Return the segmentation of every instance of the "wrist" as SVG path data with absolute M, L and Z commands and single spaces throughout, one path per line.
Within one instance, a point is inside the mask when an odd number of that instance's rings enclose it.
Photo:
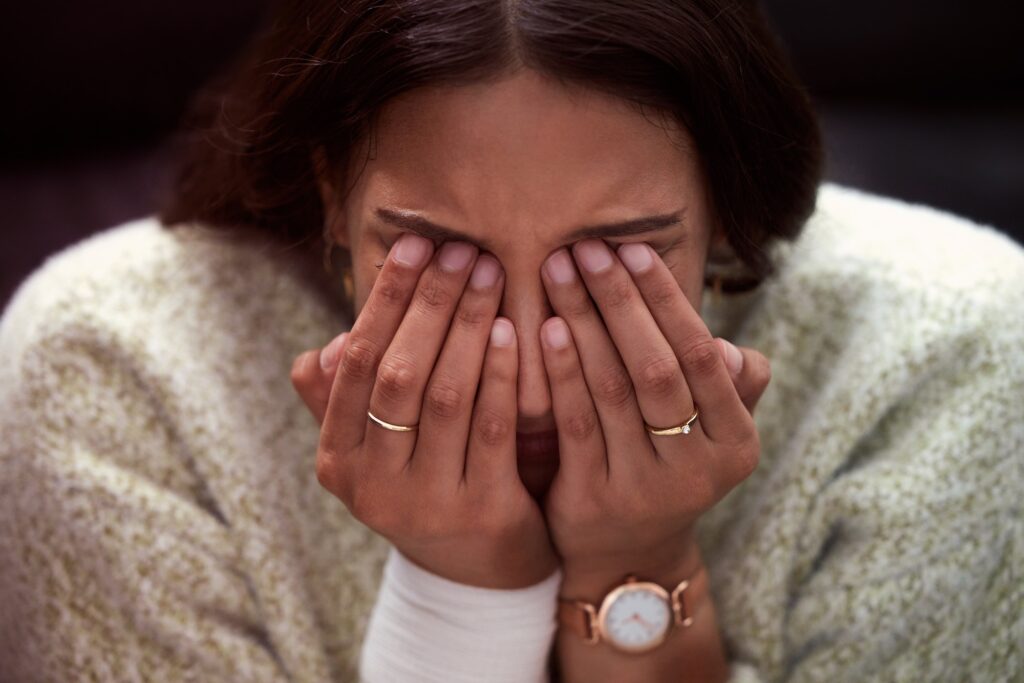
M 658 681 L 679 680 L 680 672 L 688 672 L 696 681 L 727 681 L 729 671 L 724 645 L 718 630 L 716 610 L 710 589 L 710 576 L 695 547 L 673 562 L 637 561 L 630 566 L 610 564 L 602 567 L 600 572 L 582 571 L 575 564 L 565 573 L 559 593 L 560 601 L 559 628 L 556 642 L 558 679 L 566 683 L 632 680 Z M 656 583 L 670 595 L 678 586 L 680 601 L 672 605 L 673 623 L 653 648 L 639 651 L 623 651 L 624 620 L 611 616 L 622 599 L 621 589 L 610 596 L 606 613 L 601 615 L 602 605 L 613 589 L 623 584 L 626 574 L 634 574 L 638 580 Z M 581 600 L 591 603 L 597 615 L 576 605 L 574 610 L 565 600 Z

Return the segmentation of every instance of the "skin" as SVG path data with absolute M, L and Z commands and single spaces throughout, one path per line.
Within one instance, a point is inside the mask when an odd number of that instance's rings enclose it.
M 489 587 L 519 587 L 539 582 L 560 565 L 565 572 L 561 595 L 596 602 L 629 571 L 669 587 L 703 570 L 693 531 L 697 519 L 753 471 L 761 451 L 751 414 L 770 377 L 767 360 L 754 349 L 740 349 L 741 369 L 730 372 L 725 341 L 713 339 L 698 315 L 708 251 L 726 247 L 710 209 L 698 159 L 684 130 L 611 96 L 550 81 L 534 71 L 522 70 L 501 80 L 460 87 L 429 87 L 403 94 L 382 109 L 371 161 L 357 154 L 345 176 L 346 195 L 323 167 L 320 186 L 333 238 L 352 252 L 357 319 L 351 331 L 297 358 L 291 374 L 295 388 L 322 425 L 316 472 L 320 482 L 360 518 L 424 568 L 458 582 Z M 564 680 L 667 680 L 683 671 L 702 674 L 694 680 L 725 680 L 728 671 L 707 587 L 689 596 L 695 627 L 673 630 L 668 645 L 637 658 L 560 632 L 556 650 Z M 682 222 L 645 234 L 579 240 L 572 237 L 578 227 L 683 211 Z M 378 217 L 380 208 L 417 215 L 462 233 L 472 244 L 423 239 Z M 515 433 L 558 429 L 558 449 L 545 458 L 517 459 Z M 642 422 L 665 428 L 687 420 L 695 404 L 702 410 L 689 435 L 650 436 Z M 417 432 L 397 433 L 369 422 L 366 409 L 394 424 L 420 424 Z M 490 286 L 471 285 L 490 269 L 498 278 Z M 418 243 L 421 262 L 402 262 Z M 462 268 L 441 267 L 461 253 Z

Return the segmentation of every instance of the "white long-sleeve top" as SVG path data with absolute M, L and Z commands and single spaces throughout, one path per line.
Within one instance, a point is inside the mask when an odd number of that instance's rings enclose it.
M 470 586 L 448 580 L 418 566 L 392 546 L 385 565 L 380 593 L 370 618 L 360 664 L 360 679 L 366 683 L 544 683 L 550 680 L 547 662 L 556 629 L 557 596 L 562 577 L 560 568 L 536 585 L 518 589 L 495 589 Z

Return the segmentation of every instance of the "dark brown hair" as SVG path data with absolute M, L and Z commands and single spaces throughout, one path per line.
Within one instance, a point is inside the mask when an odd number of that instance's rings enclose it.
M 695 140 L 712 207 L 737 257 L 758 282 L 774 271 L 767 250 L 770 241 L 795 237 L 814 208 L 822 163 L 820 132 L 808 98 L 755 2 L 745 0 L 286 0 L 271 9 L 263 28 L 240 57 L 196 95 L 177 136 L 183 154 L 173 190 L 157 217 L 167 226 L 194 220 L 218 229 L 267 232 L 291 245 L 322 246 L 324 215 L 312 159 L 313 150 L 322 146 L 331 169 L 345 169 L 358 142 L 372 131 L 375 114 L 389 98 L 416 87 L 433 84 L 459 85 L 498 76 L 524 65 L 570 83 L 592 87 L 677 118 Z

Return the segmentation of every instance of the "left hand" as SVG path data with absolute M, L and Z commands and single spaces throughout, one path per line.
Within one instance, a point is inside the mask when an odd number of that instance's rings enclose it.
M 760 457 L 760 442 L 751 413 L 771 378 L 767 358 L 753 349 L 743 349 L 743 370 L 733 378 L 723 358 L 725 347 L 714 339 L 665 264 L 646 243 L 622 244 L 618 253 L 638 266 L 632 274 L 602 240 L 587 240 L 552 255 L 541 270 L 549 298 L 558 316 L 542 324 L 541 340 L 559 438 L 559 468 L 545 498 L 545 514 L 554 543 L 563 560 L 567 577 L 576 574 L 611 577 L 631 571 L 652 575 L 685 565 L 696 545 L 694 531 L 698 518 L 753 472 Z M 682 424 L 692 415 L 695 403 L 700 411 L 688 434 L 658 436 L 647 433 L 644 421 L 658 429 Z M 559 264 L 569 280 L 556 283 L 550 266 Z M 564 346 L 551 345 L 561 337 Z

